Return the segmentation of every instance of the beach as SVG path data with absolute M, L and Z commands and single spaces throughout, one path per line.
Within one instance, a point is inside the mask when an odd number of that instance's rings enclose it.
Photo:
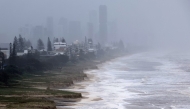
M 59 106 L 58 109 L 72 108 L 77 109 L 143 109 L 186 109 L 190 108 L 189 102 L 190 102 L 189 94 L 190 82 L 189 78 L 190 78 L 189 68 L 190 62 L 190 55 L 185 53 L 153 52 L 145 52 L 127 56 L 121 57 L 98 65 L 98 69 L 86 71 L 85 73 L 88 75 L 94 75 L 87 81 L 77 83 L 76 87 L 71 87 L 71 89 L 62 89 L 67 90 L 81 92 L 83 97 L 80 101 L 76 102 L 71 106 L 67 106 L 65 107 Z
M 58 89 L 64 89 L 73 87 L 77 87 L 77 86 L 77 84 L 83 81 L 92 81 L 88 79 L 95 75 L 88 75 L 85 73 L 84 72 L 98 69 L 97 65 L 105 62 L 109 60 L 117 57 L 122 55 L 109 55 L 111 56 L 107 56 L 104 58 L 92 59 L 80 61 L 74 62 L 76 63 L 70 62 L 62 65 L 51 70 L 47 70 L 38 72 L 26 73 L 23 74 L 21 79 L 17 81 L 17 83 L 12 85 L 11 87 L 6 86 L 2 86 L 0 90 L 0 108 L 5 109 L 32 109 L 30 108 L 39 109 L 57 109 L 57 107 L 62 106 L 67 106 L 74 105 L 68 102 L 70 102 L 74 103 L 83 100 L 83 96 L 81 93 L 83 92 L 66 90 L 64 91 Z M 85 87 L 81 85 L 80 85 L 78 87 L 83 88 Z M 96 97 L 95 101 L 100 99 Z

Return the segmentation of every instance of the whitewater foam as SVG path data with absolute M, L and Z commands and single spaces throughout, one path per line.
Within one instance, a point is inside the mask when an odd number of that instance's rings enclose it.
M 68 108 L 85 109 L 145 109 L 170 109 L 168 108 L 177 109 L 190 108 L 188 104 L 190 102 L 189 93 L 188 93 L 190 85 L 190 74 L 182 69 L 179 67 L 181 67 L 176 60 L 183 59 L 185 58 L 178 58 L 170 56 L 165 54 L 160 53 L 140 53 L 134 55 L 118 58 L 100 65 L 99 64 L 99 69 L 95 70 L 88 71 L 84 72 L 88 75 L 94 75 L 94 77 L 89 79 L 91 81 L 85 81 L 78 84 L 85 86 L 84 88 L 78 89 L 69 89 L 72 90 L 82 92 L 88 92 L 82 94 L 85 98 L 83 99 L 74 106 Z

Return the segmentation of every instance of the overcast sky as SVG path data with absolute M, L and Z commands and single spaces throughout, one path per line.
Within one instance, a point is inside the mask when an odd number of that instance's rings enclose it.
M 116 19 L 118 27 L 118 39 L 122 39 L 126 42 L 132 44 L 142 44 L 152 45 L 150 44 L 158 45 L 162 43 L 164 44 L 169 42 L 172 44 L 180 43 L 183 44 L 189 44 L 190 38 L 190 2 L 187 0 L 0 0 L 0 42 L 9 41 L 14 36 L 19 34 L 18 29 L 26 24 L 29 24 L 34 26 L 39 25 L 45 25 L 46 21 L 45 21 L 48 16 L 53 16 L 55 25 L 58 25 L 59 18 L 64 17 L 70 20 L 78 20 L 82 22 L 82 26 L 84 31 L 84 35 L 86 35 L 85 31 L 87 22 L 89 18 L 89 10 L 98 10 L 99 5 L 107 5 L 108 11 L 108 20 L 111 21 Z M 60 33 L 54 33 L 58 36 Z

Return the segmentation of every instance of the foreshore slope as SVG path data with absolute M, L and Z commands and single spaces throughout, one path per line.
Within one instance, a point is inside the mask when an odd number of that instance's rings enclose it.
M 80 61 L 76 63 L 68 63 L 62 67 L 59 67 L 53 70 L 39 73 L 27 74 L 24 75 L 22 80 L 17 82 L 20 84 L 13 87 L 1 87 L 0 92 L 0 109 L 56 109 L 56 106 L 60 106 L 68 105 L 68 104 L 64 102 L 74 102 L 80 100 L 79 98 L 82 98 L 82 94 L 80 93 L 65 91 L 61 91 L 58 89 L 62 89 L 71 86 L 77 81 L 83 81 L 87 76 L 84 72 L 84 70 L 94 69 L 98 69 L 97 64 L 99 64 L 109 60 L 117 57 L 126 55 L 127 54 L 123 54 L 119 55 L 112 55 L 101 58 L 90 60 L 84 61 Z

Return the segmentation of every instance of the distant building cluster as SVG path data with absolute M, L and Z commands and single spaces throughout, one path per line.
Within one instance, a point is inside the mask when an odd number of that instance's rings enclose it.
M 85 38 L 85 41 L 81 42 L 77 40 L 75 42 L 74 40 L 72 44 L 67 44 L 64 38 L 58 39 L 59 38 L 55 38 L 52 44 L 52 51 L 48 51 L 47 49 L 33 49 L 33 47 L 32 46 L 28 48 L 26 48 L 22 51 L 17 51 L 16 54 L 17 56 L 21 56 L 25 55 L 29 53 L 33 53 L 38 52 L 40 53 L 40 56 L 48 56 L 65 55 L 69 55 L 67 56 L 71 57 L 71 55 L 77 55 L 75 56 L 79 55 L 80 52 L 89 53 L 89 52 L 94 53 L 96 53 L 97 47 L 96 49 L 96 45 L 94 45 L 92 39 L 89 39 Z M 0 53 L 1 51 L 4 55 L 4 58 L 7 59 L 10 57 L 11 50 L 12 46 L 12 44 L 8 43 L 0 43 Z
M 80 52 L 89 53 L 87 52 L 92 52 L 96 53 L 97 49 L 97 45 L 99 44 L 103 47 L 107 46 L 109 41 L 115 41 L 117 40 L 113 39 L 117 37 L 117 25 L 116 21 L 114 21 L 108 22 L 108 10 L 106 5 L 100 5 L 99 8 L 99 15 L 96 10 L 93 10 L 89 12 L 89 21 L 87 21 L 87 25 L 86 26 L 87 28 L 86 35 L 83 35 L 84 31 L 83 33 L 82 25 L 80 21 L 70 21 L 66 18 L 60 18 L 59 23 L 58 22 L 60 32 L 58 38 L 55 38 L 56 29 L 54 27 L 55 23 L 53 17 L 47 17 L 45 24 L 45 26 L 43 25 L 35 25 L 37 26 L 25 25 L 26 26 L 19 28 L 19 32 L 21 36 L 26 38 L 31 39 L 33 47 L 29 47 L 29 48 L 21 52 L 18 52 L 17 55 L 20 56 L 35 51 L 33 48 L 37 48 L 36 51 L 42 52 L 42 56 L 52 55 L 50 56 L 59 55 L 67 55 L 71 56 L 73 54 L 79 54 Z M 8 43 L 4 44 L 0 44 L 0 46 L 1 52 L 5 53 L 7 59 L 10 55 L 10 45 L 11 44 Z M 48 40 L 53 43 L 49 44 L 49 46 L 52 46 L 52 51 L 48 51 L 48 47 L 46 49 L 46 45 L 48 45 Z
M 98 11 L 97 10 L 93 10 L 89 11 L 88 20 L 85 25 L 80 21 L 76 20 L 71 20 L 65 17 L 61 17 L 56 24 L 55 20 L 56 21 L 52 16 L 47 17 L 47 18 L 44 23 L 44 25 L 30 25 L 28 24 L 24 26 L 19 29 L 19 35 L 20 33 L 23 37 L 28 38 L 32 41 L 33 45 L 37 45 L 36 41 L 40 38 L 46 43 L 44 43 L 46 46 L 47 42 L 47 38 L 49 37 L 52 42 L 55 37 L 60 37 L 58 38 L 64 37 L 67 41 L 67 43 L 71 43 L 75 40 L 83 40 L 86 35 L 87 38 L 91 38 L 94 42 L 94 43 L 98 43 L 98 42 L 104 46 L 113 41 L 112 39 L 116 37 L 117 37 L 117 22 L 116 20 L 112 21 L 109 21 L 108 18 L 108 10 L 106 5 L 100 5 Z
M 52 52 L 52 55 L 69 55 L 67 56 L 71 57 L 71 55 L 79 55 L 80 52 L 86 53 L 85 54 L 90 52 L 92 53 L 96 53 L 97 49 L 95 43 L 94 45 L 92 39 L 88 38 L 90 39 L 85 38 L 85 41 L 81 42 L 77 40 L 73 41 L 73 43 L 71 44 L 67 44 L 65 40 L 63 38 L 59 40 L 58 39 L 54 40 L 53 47 L 54 48 Z
M 92 54 L 93 56 L 97 56 L 98 51 L 102 51 L 101 50 L 105 51 L 110 49 L 113 50 L 118 50 L 118 47 L 120 50 L 124 50 L 124 45 L 122 41 L 119 42 L 109 46 L 105 47 L 101 47 L 101 44 L 94 44 L 92 39 L 91 38 L 87 38 L 85 37 L 84 41 L 80 41 L 76 40 L 71 43 L 72 44 L 67 44 L 66 40 L 63 38 L 54 38 L 54 39 L 53 43 L 50 43 L 49 42 L 47 48 L 48 49 L 34 49 L 32 46 L 28 48 L 24 47 L 24 49 L 20 51 L 16 51 L 15 55 L 17 56 L 21 56 L 29 54 L 39 54 L 39 56 L 44 57 L 49 57 L 61 55 L 65 55 L 69 57 L 69 59 L 73 59 L 73 56 L 76 60 L 77 59 L 81 56 L 87 54 Z M 8 59 L 13 54 L 14 50 L 15 44 L 4 43 L 0 43 L 0 64 L 2 63 L 4 59 Z M 49 44 L 50 44 L 51 48 L 51 49 L 48 48 L 49 46 Z M 2 54 L 4 55 L 1 55 Z

